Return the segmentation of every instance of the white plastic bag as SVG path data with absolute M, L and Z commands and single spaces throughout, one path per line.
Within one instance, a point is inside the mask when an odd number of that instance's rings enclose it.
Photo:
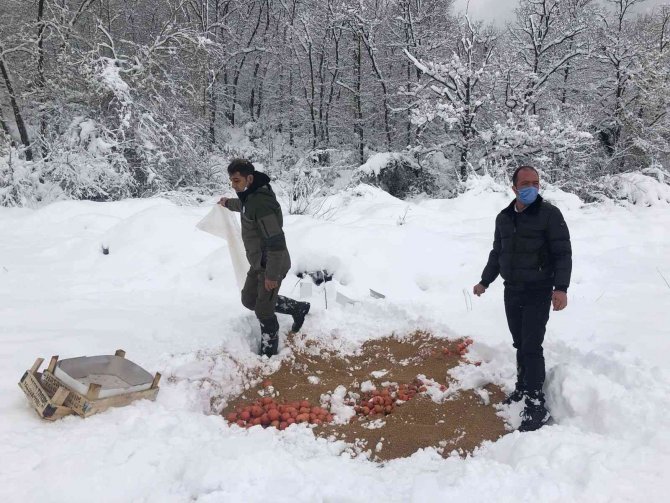
M 246 279 L 247 265 L 246 255 L 241 237 L 240 228 L 236 216 L 233 212 L 217 204 L 212 209 L 196 226 L 199 229 L 226 240 L 227 242 L 232 264 L 239 289 L 243 289 L 242 288 Z

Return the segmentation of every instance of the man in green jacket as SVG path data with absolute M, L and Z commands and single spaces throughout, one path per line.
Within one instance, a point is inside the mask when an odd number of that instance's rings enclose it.
M 249 309 L 254 311 L 260 323 L 262 336 L 260 354 L 270 357 L 277 354 L 279 325 L 275 312 L 292 315 L 293 319 L 292 331 L 297 332 L 302 326 L 311 304 L 304 302 L 300 302 L 278 295 L 281 282 L 289 270 L 291 264 L 283 230 L 283 218 L 281 208 L 269 183 L 270 179 L 266 174 L 256 171 L 252 163 L 243 159 L 235 159 L 227 166 L 231 185 L 238 195 L 238 200 L 221 197 L 219 204 L 232 211 L 241 212 L 241 234 L 250 268 L 241 295 L 242 304 Z

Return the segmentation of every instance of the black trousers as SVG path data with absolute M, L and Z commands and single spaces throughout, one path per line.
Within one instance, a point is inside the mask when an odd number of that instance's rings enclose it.
M 525 391 L 541 391 L 545 378 L 545 364 L 542 347 L 551 305 L 552 288 L 530 289 L 515 289 L 505 286 L 504 297 L 505 310 L 509 329 L 513 338 L 513 345 L 516 350 L 518 377 L 518 383 Z

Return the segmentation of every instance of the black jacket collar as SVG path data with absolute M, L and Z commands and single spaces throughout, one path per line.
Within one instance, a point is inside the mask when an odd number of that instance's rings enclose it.
M 541 205 L 544 199 L 538 194 L 536 200 L 530 205 L 525 208 L 522 213 L 536 214 L 538 212 Z M 515 209 L 516 198 L 502 211 L 508 214 L 514 216 L 516 212 Z
M 244 191 L 237 193 L 238 197 L 244 205 L 248 196 L 256 191 L 260 188 L 267 185 L 268 189 L 272 192 L 272 188 L 269 184 L 270 180 L 269 176 L 264 173 L 257 171 L 253 172 L 254 179 L 251 185 Z

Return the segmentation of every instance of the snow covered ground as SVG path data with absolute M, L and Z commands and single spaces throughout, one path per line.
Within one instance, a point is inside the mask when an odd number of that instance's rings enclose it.
M 585 501 L 662 501 L 670 489 L 670 285 L 670 209 L 666 203 L 651 207 L 582 204 L 575 196 L 549 190 L 545 195 L 563 210 L 573 238 L 574 266 L 567 310 L 551 315 L 546 340 L 548 404 L 558 424 L 530 433 L 511 433 L 465 459 L 455 456 L 445 460 L 429 449 L 382 466 L 341 454 L 344 446 L 315 438 L 307 427 L 292 427 L 285 431 L 231 428 L 219 416 L 207 414 L 213 394 L 238 390 L 237 363 L 271 370 L 275 362 L 263 362 L 249 351 L 260 338 L 256 321 L 241 305 L 225 242 L 194 228 L 211 206 L 179 207 L 164 199 L 132 200 L 114 203 L 60 202 L 37 210 L 0 208 L 0 492 L 7 501 L 338 501 Z M 304 331 L 348 351 L 366 339 L 423 328 L 445 337 L 472 336 L 474 357 L 485 360 L 480 367 L 469 366 L 456 374 L 466 387 L 492 381 L 510 388 L 514 380 L 513 354 L 503 312 L 501 280 L 496 281 L 481 299 L 470 296 L 491 246 L 495 214 L 509 202 L 511 193 L 483 179 L 458 199 L 404 202 L 364 185 L 328 200 L 336 209 L 327 220 L 286 215 L 286 231 L 295 271 L 324 267 L 336 273 L 326 311 L 322 292 L 316 292 Z M 88 418 L 68 417 L 54 424 L 38 420 L 16 383 L 36 357 L 108 354 L 118 348 L 151 372 L 160 370 L 165 377 L 156 402 L 140 402 Z M 297 277 L 288 275 L 281 293 L 298 297 Z M 358 303 L 346 307 L 334 302 L 335 288 Z M 369 297 L 369 287 L 386 295 L 384 300 Z M 285 330 L 290 320 L 279 319 Z

